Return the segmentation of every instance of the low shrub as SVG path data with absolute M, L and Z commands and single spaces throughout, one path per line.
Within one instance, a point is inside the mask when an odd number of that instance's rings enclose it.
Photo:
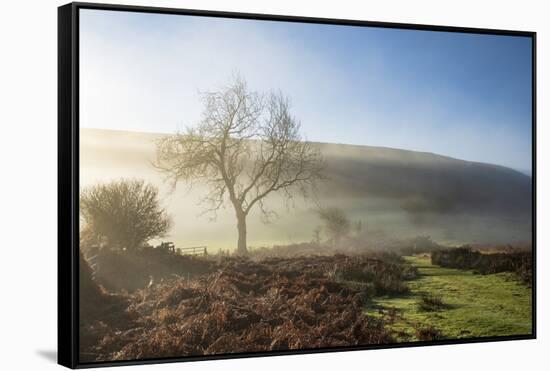
M 500 253 L 483 254 L 478 251 L 474 250 L 469 246 L 463 246 L 458 248 L 435 251 L 431 252 L 431 259 L 432 263 L 443 267 L 462 269 L 471 269 L 478 273 L 483 275 L 504 272 L 512 272 L 516 274 L 520 280 L 529 286 L 532 284 L 532 254 L 528 251 L 524 251 Z
M 431 325 L 427 325 L 429 326 L 418 326 L 415 330 L 415 334 L 418 340 L 421 341 L 432 341 L 445 339 L 441 331 L 435 327 Z
M 412 280 L 418 278 L 419 274 L 418 272 L 418 268 L 412 265 L 406 264 L 405 263 L 402 267 L 401 275 L 401 279 L 406 281 L 408 280 Z
M 416 268 L 406 264 L 396 264 L 369 257 L 357 258 L 350 261 L 353 263 L 338 267 L 335 274 L 338 281 L 345 281 L 360 282 L 369 285 L 369 291 L 371 296 L 382 295 L 399 295 L 409 293 L 409 287 L 403 280 L 413 278 L 417 276 Z
M 126 251 L 111 250 L 107 248 L 102 249 L 98 254 L 96 260 L 96 269 L 95 278 L 97 282 L 111 292 L 122 291 L 132 292 L 146 287 L 152 279 L 156 283 L 166 279 L 171 279 L 179 276 L 188 278 L 210 272 L 214 269 L 214 262 L 206 258 L 187 255 L 181 255 L 164 249 L 149 247 L 145 247 L 138 250 Z
M 422 294 L 419 299 L 417 303 L 418 308 L 423 311 L 438 311 L 446 308 L 448 306 L 443 302 L 442 297 L 434 294 Z

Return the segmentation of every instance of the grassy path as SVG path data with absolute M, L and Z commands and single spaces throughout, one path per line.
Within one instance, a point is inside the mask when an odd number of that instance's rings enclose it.
M 414 328 L 418 326 L 425 327 L 430 325 L 440 330 L 445 338 L 464 338 L 486 336 L 497 336 L 527 334 L 531 333 L 531 289 L 513 279 L 511 273 L 503 273 L 483 276 L 472 272 L 440 267 L 431 264 L 430 258 L 406 257 L 407 261 L 417 267 L 420 274 L 419 278 L 409 282 L 412 294 L 401 297 L 378 297 L 367 307 L 366 312 L 371 315 L 388 317 L 391 308 L 395 308 L 397 314 L 396 319 L 390 327 L 399 333 L 399 340 L 406 341 L 416 340 Z M 430 312 L 420 310 L 417 304 L 422 293 L 434 294 L 441 297 L 447 308 Z

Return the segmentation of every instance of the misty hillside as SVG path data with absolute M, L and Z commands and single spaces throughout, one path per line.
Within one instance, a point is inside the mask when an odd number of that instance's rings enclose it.
M 316 205 L 340 207 L 354 221 L 360 221 L 369 229 L 395 238 L 429 234 L 434 238 L 452 243 L 486 243 L 531 242 L 531 178 L 517 171 L 501 166 L 464 161 L 434 154 L 387 148 L 338 144 L 315 143 L 321 150 L 326 162 L 326 181 L 319 184 L 317 202 L 299 200 L 289 209 L 283 206 L 276 195 L 267 200 L 280 216 L 270 224 L 263 224 L 252 214 L 248 221 L 250 245 L 268 245 L 311 240 L 312 231 L 320 224 L 315 209 Z M 176 221 L 171 239 L 182 245 L 205 245 L 223 247 L 233 244 L 236 235 L 233 211 L 229 208 L 220 211 L 214 222 L 206 217 L 197 217 L 203 211 L 197 202 L 203 190 L 196 188 L 190 189 L 181 183 L 172 194 L 160 174 L 151 165 L 155 149 L 155 140 L 160 134 L 135 133 L 81 128 L 81 185 L 85 185 L 125 177 L 144 178 L 165 190 L 164 204 Z
M 379 147 L 355 146 L 340 144 L 318 144 L 327 162 L 327 175 L 329 179 L 330 188 L 351 198 L 379 197 L 398 201 L 402 209 L 410 214 L 425 213 L 447 214 L 468 212 L 483 215 L 494 214 L 514 216 L 518 214 L 526 216 L 531 214 L 531 178 L 517 171 L 502 166 L 459 160 L 434 154 Z

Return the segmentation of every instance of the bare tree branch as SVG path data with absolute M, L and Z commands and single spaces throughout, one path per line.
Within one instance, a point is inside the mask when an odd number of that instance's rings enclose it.
M 263 220 L 267 221 L 276 214 L 267 208 L 264 199 L 271 193 L 281 191 L 286 200 L 291 200 L 296 192 L 306 197 L 317 180 L 321 179 L 324 165 L 320 152 L 300 135 L 301 124 L 290 114 L 290 102 L 280 93 L 272 92 L 264 95 L 249 91 L 245 82 L 238 77 L 234 83 L 220 91 L 203 93 L 205 108 L 200 123 L 187 131 L 162 138 L 157 144 L 157 156 L 154 165 L 168 176 L 174 185 L 180 181 L 190 183 L 199 182 L 208 186 L 209 192 L 202 200 L 210 205 L 205 211 L 214 213 L 228 201 L 234 208 L 237 216 L 239 236 L 238 250 L 246 252 L 246 216 L 256 204 L 262 214 Z

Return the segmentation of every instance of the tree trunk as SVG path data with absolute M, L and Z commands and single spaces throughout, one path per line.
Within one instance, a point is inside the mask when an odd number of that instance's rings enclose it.
M 237 212 L 237 221 L 238 237 L 237 254 L 241 255 L 245 255 L 247 254 L 247 250 L 246 233 L 247 235 L 246 226 L 246 215 L 242 212 Z

